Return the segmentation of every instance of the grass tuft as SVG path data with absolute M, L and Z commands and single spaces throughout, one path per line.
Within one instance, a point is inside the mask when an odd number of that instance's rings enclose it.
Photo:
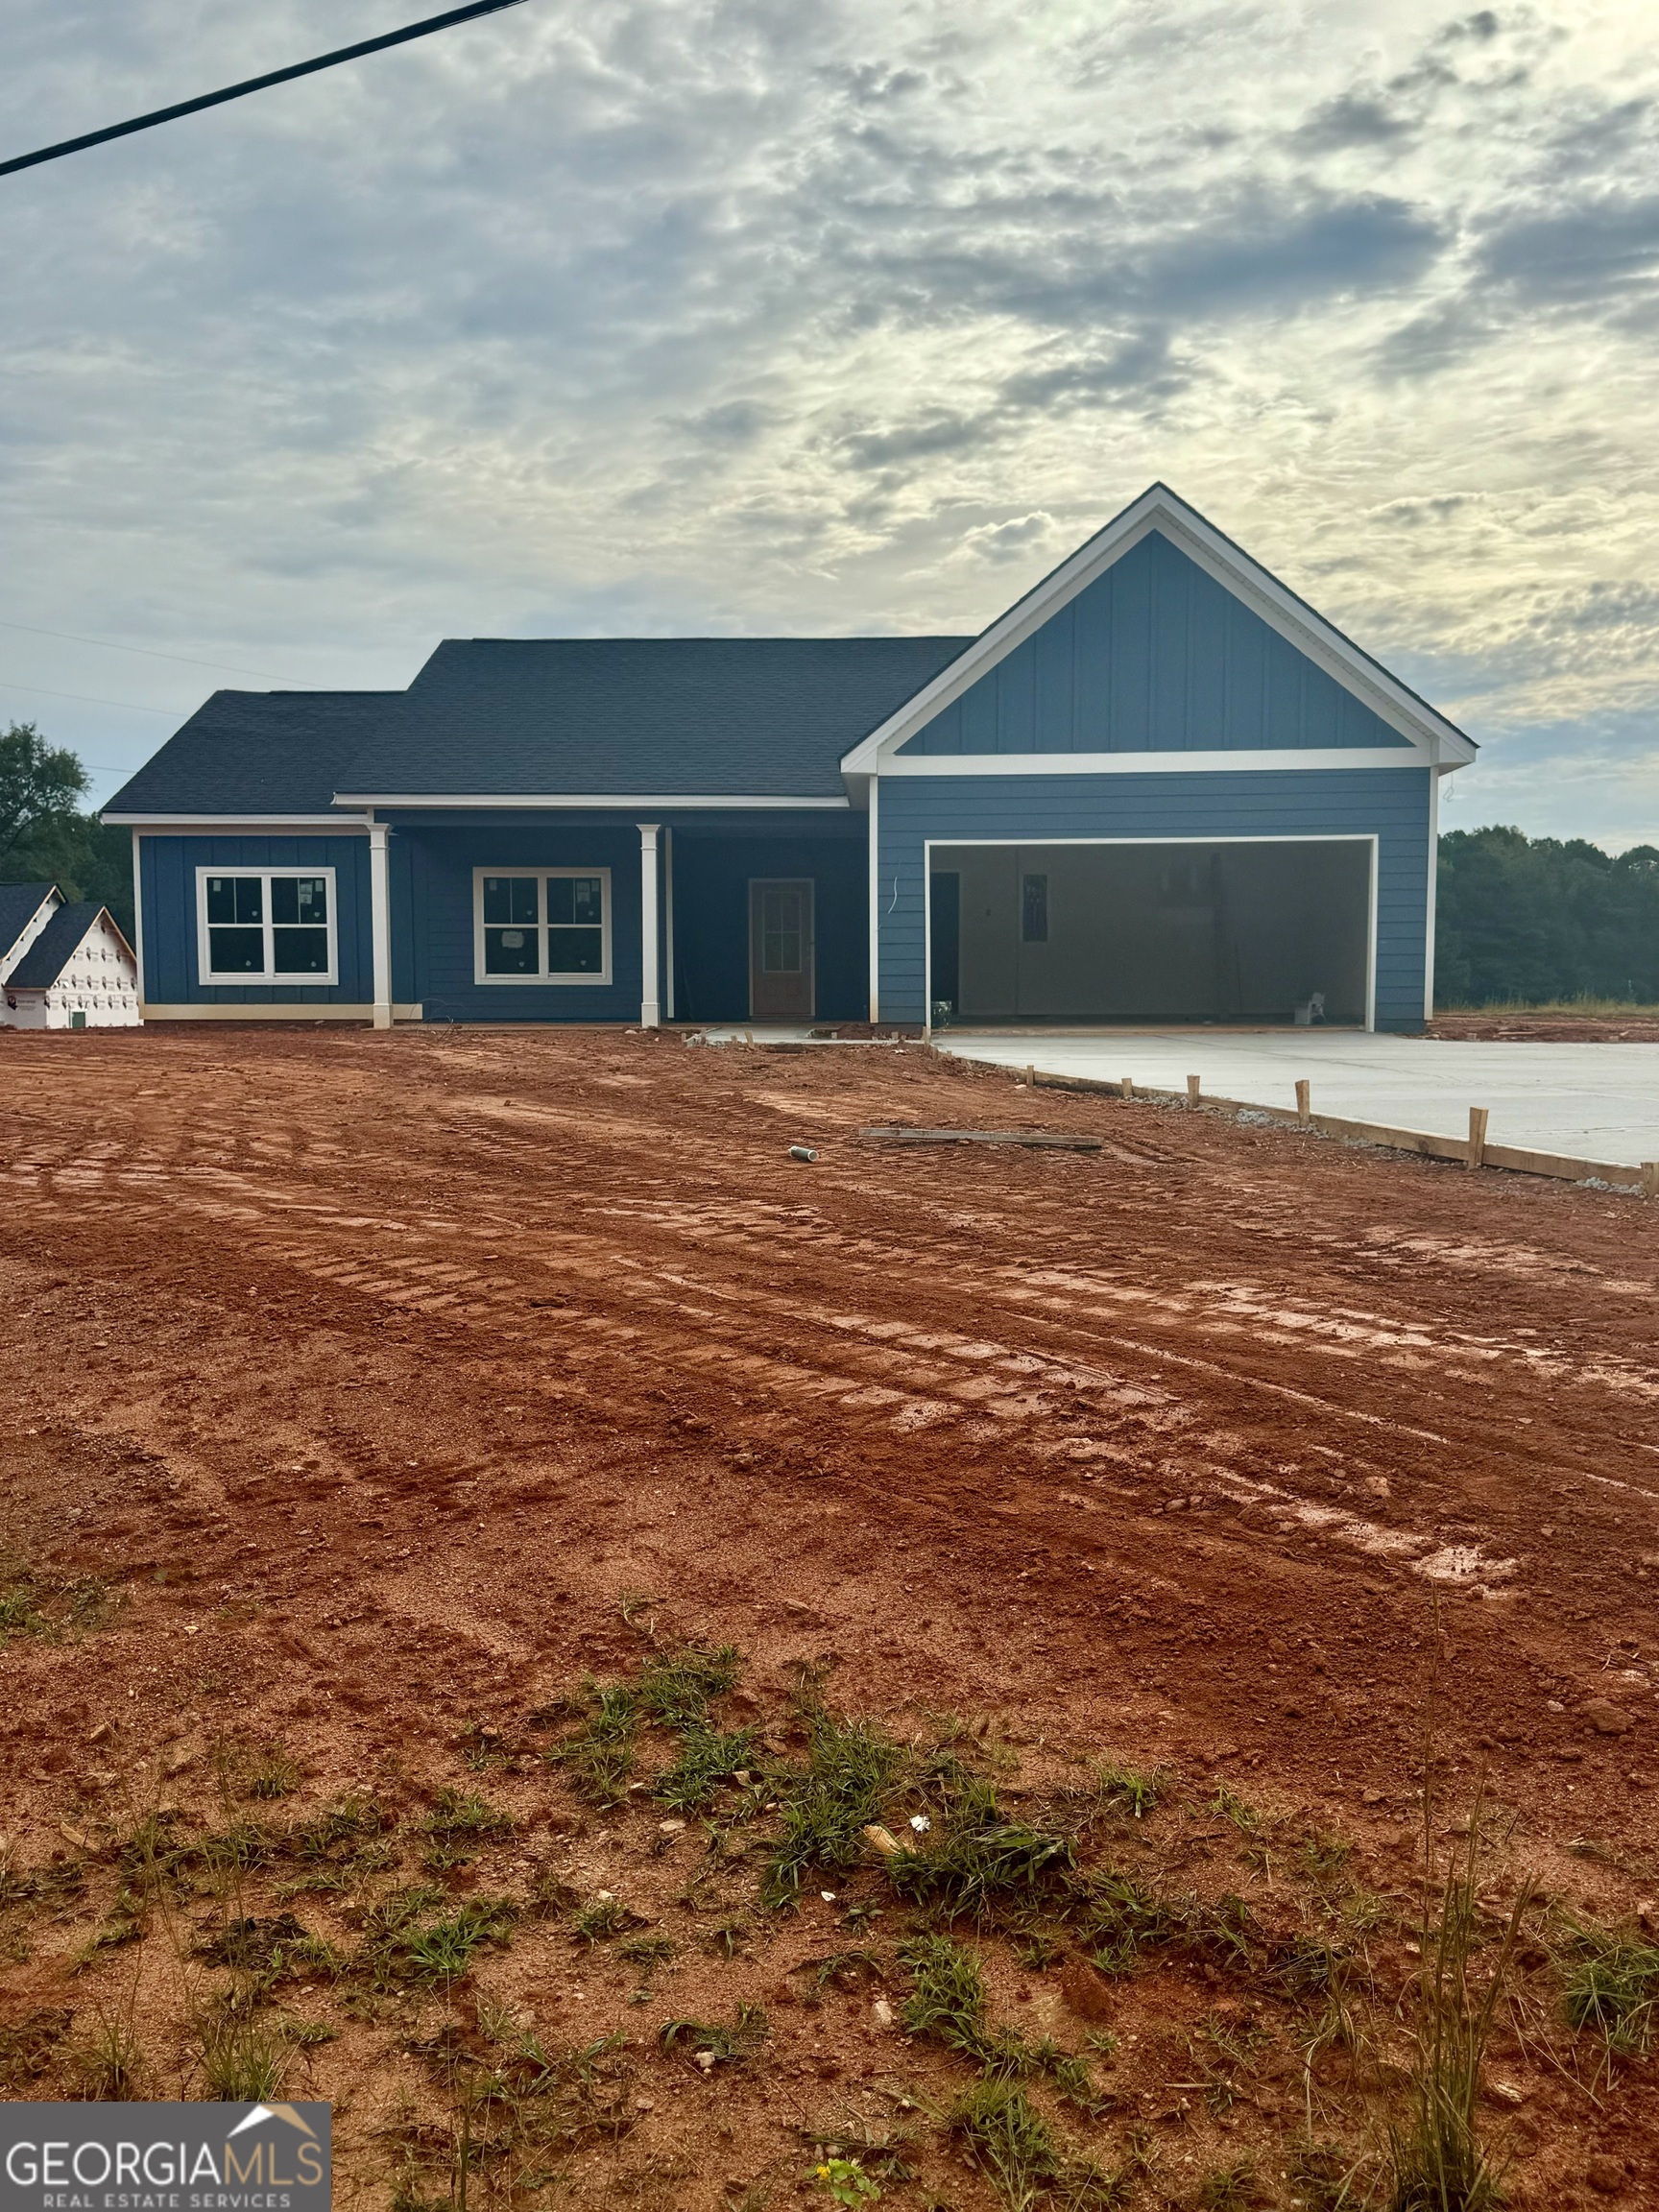
M 747 1729 L 724 1733 L 698 1719 L 685 1727 L 679 1758 L 656 1779 L 655 1797 L 675 1811 L 692 1811 L 704 1805 L 713 1794 L 717 1784 L 735 1772 L 750 1767 L 755 1757 L 755 1730 Z
M 199 2057 L 207 2099 L 214 2101 L 255 2104 L 278 2100 L 291 2061 L 291 2047 L 281 2030 L 239 2012 L 215 2015 L 204 2023 L 200 2034 Z
M 1049 2124 L 1018 2083 L 989 2077 L 963 2092 L 950 2108 L 948 2127 L 969 2163 L 985 2176 L 1011 2212 L 1028 2212 L 1062 2176 L 1062 2151 Z
M 680 2047 L 689 2052 L 707 2071 L 716 2062 L 739 2061 L 751 2056 L 770 2034 L 770 2025 L 761 2007 L 740 2002 L 732 2027 L 686 2018 L 672 2018 L 661 2023 L 658 2037 L 664 2051 Z
M 815 1866 L 836 1869 L 857 1863 L 867 1852 L 861 1830 L 878 1820 L 886 1797 L 897 1782 L 904 1761 L 901 1747 L 868 1722 L 841 1720 L 816 1706 L 807 1712 L 808 1744 L 806 1771 L 779 1779 L 778 1789 L 782 1801 L 780 1835 L 767 1867 L 762 1891 L 765 1902 L 776 1907 L 795 1900 L 808 1870 Z
M 1501 2176 L 1482 2141 L 1477 2113 L 1485 2050 L 1529 1894 L 1524 1890 L 1511 1912 L 1498 1956 L 1480 1989 L 1473 1966 L 1479 1940 L 1478 1873 L 1481 1805 L 1477 1799 L 1462 1858 L 1451 1865 L 1440 1885 L 1437 1911 L 1426 1911 L 1422 1940 L 1414 2052 L 1407 2114 L 1389 2125 L 1390 2212 L 1488 2212 L 1502 2202 Z M 1432 1839 L 1432 1800 L 1425 1793 L 1425 1833 Z
M 1064 1885 L 1075 1866 L 1075 1850 L 1069 1839 L 1002 1816 L 991 1785 L 970 1777 L 938 1831 L 930 1833 L 922 1850 L 902 1852 L 886 1862 L 889 1880 L 901 1896 L 947 1905 L 950 1911 L 983 1920 L 1012 1901 L 1024 1901 L 1040 1890 Z
M 1659 2014 L 1659 1946 L 1634 1931 L 1604 1928 L 1575 1919 L 1570 1923 L 1564 1997 L 1567 2017 L 1574 2030 L 1594 2032 L 1602 2038 L 1610 2055 L 1640 2056 L 1648 2050 Z

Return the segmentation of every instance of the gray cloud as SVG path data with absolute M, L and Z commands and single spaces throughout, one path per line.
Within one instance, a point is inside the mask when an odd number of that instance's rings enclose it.
M 1134 0 L 1080 17 L 1058 0 L 779 9 L 757 0 L 539 0 L 536 7 L 0 186 L 0 552 L 15 619 L 342 682 L 401 682 L 443 631 L 974 628 L 1153 475 L 1174 481 L 1434 697 L 1552 728 L 1659 692 L 1659 647 L 1636 600 L 1658 507 L 1645 331 L 1659 228 L 1649 184 L 1656 71 L 1638 38 L 1581 39 L 1571 0 L 1441 14 L 1411 0 L 1328 0 L 1310 18 L 1287 0 Z M 180 0 L 11 0 L 0 146 L 24 146 L 321 48 L 340 36 L 340 0 L 276 0 L 253 14 Z M 132 699 L 131 718 L 47 708 L 96 760 L 154 742 L 144 667 L 0 635 L 0 713 L 34 711 L 23 685 Z M 1597 384 L 1622 379 L 1617 411 L 1578 395 L 1578 333 L 1594 334 Z M 354 31 L 402 19 L 401 0 L 350 0 Z

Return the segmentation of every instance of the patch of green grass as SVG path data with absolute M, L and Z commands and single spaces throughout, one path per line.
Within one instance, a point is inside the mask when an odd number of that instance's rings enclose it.
M 291 1824 L 282 1839 L 284 1855 L 305 1865 L 336 1861 L 390 1832 L 396 1825 L 395 1818 L 370 1796 L 351 1794 L 305 1820 Z
M 1481 1939 L 1478 1898 L 1481 1805 L 1478 1797 L 1462 1855 L 1439 1880 L 1437 1907 L 1426 1899 L 1414 2024 L 1415 2045 L 1406 2109 L 1389 2122 L 1388 2212 L 1490 2212 L 1502 2202 L 1501 2174 L 1482 2139 L 1479 2107 L 1485 2051 L 1496 2010 L 1503 1993 L 1527 1893 L 1516 1900 L 1497 1958 L 1482 1970 L 1474 1965 Z M 1432 1834 L 1432 1803 L 1425 1796 L 1425 1830 Z
M 439 1791 L 422 1829 L 430 1839 L 422 1863 L 436 1871 L 467 1863 L 488 1844 L 509 1839 L 516 1831 L 512 1817 L 477 1793 L 445 1787 Z
M 762 2008 L 740 2002 L 732 2027 L 679 2017 L 662 2022 L 658 2036 L 664 2051 L 683 2047 L 707 2068 L 717 2062 L 738 2061 L 751 2056 L 770 2034 L 770 2026 Z
M 912 1990 L 902 2010 L 904 2027 L 972 2059 L 988 2075 L 1007 2080 L 1041 2076 L 1048 2078 L 1070 2102 L 1091 2112 L 1098 2107 L 1098 2096 L 1085 2062 L 1046 2036 L 1031 2041 L 1013 2029 L 993 2030 L 986 2025 L 984 1975 L 976 1956 L 944 1934 L 921 1935 L 900 1948 L 900 1960 L 911 1977 Z
M 677 1947 L 672 1937 L 661 1933 L 646 1933 L 627 1938 L 618 1944 L 616 1954 L 648 1974 L 665 1964 L 675 1954 Z
M 985 2044 L 985 1992 L 982 1969 L 975 1955 L 944 1934 L 926 1934 L 902 1946 L 898 1957 L 911 1978 L 912 1990 L 902 2010 L 906 2029 L 977 2059 Z
M 1307 1880 L 1320 1886 L 1328 1885 L 1342 1875 L 1352 1856 L 1353 1845 L 1346 1840 L 1325 1832 L 1316 1832 L 1304 1838 L 1294 1846 L 1291 1856 L 1292 1866 Z
M 1590 1922 L 1572 1920 L 1564 1960 L 1566 1969 L 1564 1999 L 1568 2021 L 1575 2030 L 1594 2032 L 1603 2039 L 1609 2052 L 1623 2056 L 1641 2055 L 1649 2048 L 1659 2017 L 1659 1946 L 1635 1931 L 1602 1928 Z
M 276 2027 L 238 2012 L 213 2015 L 201 2026 L 198 2056 L 206 2096 L 208 2100 L 253 2104 L 278 2100 L 293 2056 L 287 2039 Z
M 691 1811 L 703 1806 L 713 1794 L 717 1784 L 737 1770 L 748 1768 L 754 1763 L 756 1733 L 752 1728 L 724 1733 L 698 1719 L 685 1727 L 678 1759 L 659 1775 L 654 1789 L 657 1799 L 676 1811 Z
M 1195 2201 L 1201 2212 L 1248 2212 L 1269 2200 L 1263 2194 L 1263 2184 L 1255 2159 L 1247 2154 L 1209 2172 L 1199 2183 Z
M 0 1561 L 0 1645 L 12 1635 L 25 1635 L 49 1643 L 61 1642 L 66 1636 L 107 1626 L 118 1606 L 118 1594 L 97 1577 L 61 1578 L 40 1574 L 22 1561 L 12 1558 Z
M 504 1947 L 511 1940 L 514 1913 L 510 1901 L 498 1898 L 470 1898 L 454 1912 L 433 1918 L 433 1907 L 445 1901 L 441 1891 L 418 1887 L 389 1895 L 373 1909 L 366 1923 L 364 1954 L 377 1986 L 451 1983 L 469 1971 L 475 1952 L 487 1944 Z
M 621 1803 L 634 1771 L 636 1744 L 641 1722 L 636 1692 L 627 1683 L 589 1683 L 590 1711 L 572 1733 L 544 1752 L 549 1762 L 562 1766 L 579 1793 L 602 1807 Z
M 1029 2212 L 1061 2177 L 1064 2164 L 1062 2149 L 1049 2124 L 1017 2082 L 990 2077 L 966 2089 L 955 2101 L 949 2114 L 948 2128 L 969 2164 L 985 2176 L 1011 2212 Z
M 300 1787 L 303 1776 L 298 1763 L 279 1745 L 268 1749 L 253 1765 L 246 1776 L 244 1787 L 247 1794 L 258 1800 L 276 1800 L 291 1794 Z
M 577 1938 L 591 1945 L 619 1936 L 641 1924 L 638 1916 L 617 1897 L 602 1894 L 573 1911 L 569 1918 L 570 1931 Z
M 1098 1768 L 1094 1791 L 1100 1803 L 1109 1810 L 1125 1813 L 1139 1820 L 1155 1809 L 1163 1793 L 1164 1776 L 1160 1768 L 1146 1772 L 1132 1768 L 1107 1765 Z
M 764 1901 L 774 1907 L 794 1901 L 812 1866 L 838 1869 L 856 1863 L 867 1853 L 861 1830 L 878 1819 L 903 1768 L 902 1748 L 869 1722 L 840 1719 L 816 1706 L 807 1711 L 807 1761 L 805 1772 L 780 1776 L 776 1784 L 781 1801 L 781 1834 L 772 1851 L 761 1888 Z
M 689 1645 L 652 1654 L 641 1673 L 637 1690 L 641 1707 L 656 1721 L 681 1730 L 706 1721 L 710 1699 L 729 1694 L 739 1678 L 741 1655 L 735 1646 L 704 1647 Z
M 1226 1818 L 1243 1835 L 1254 1838 L 1262 1826 L 1262 1816 L 1258 1810 L 1241 1798 L 1228 1785 L 1220 1784 L 1206 1809 L 1214 1815 Z
M 94 2015 L 89 2033 L 70 2053 L 68 2072 L 76 2098 L 95 2101 L 127 2102 L 146 2100 L 149 2088 L 149 2069 L 133 2023 L 125 2011 L 101 2011 Z
M 25 2093 L 27 2086 L 48 2071 L 74 2017 L 68 2009 L 38 2008 L 12 2023 L 0 2027 L 0 2096 L 15 2098 Z
M 899 1894 L 916 1901 L 942 1904 L 953 1912 L 984 1919 L 1015 1901 L 1025 1901 L 1040 1891 L 1065 1887 L 1076 1863 L 1075 1847 L 1068 1838 L 1003 1817 L 991 1785 L 971 1777 L 942 1820 L 926 1837 L 920 1850 L 902 1852 L 885 1862 L 889 1880 Z

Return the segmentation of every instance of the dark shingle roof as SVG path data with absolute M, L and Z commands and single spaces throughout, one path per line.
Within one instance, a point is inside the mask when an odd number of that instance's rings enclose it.
M 384 719 L 398 708 L 403 694 L 392 692 L 246 692 L 224 690 L 215 693 L 103 808 L 107 814 L 240 815 L 318 813 L 328 810 L 344 767 Z
M 400 707 L 363 746 L 339 789 L 352 796 L 570 794 L 844 796 L 839 758 L 962 652 L 968 637 L 911 637 L 876 638 L 702 638 L 445 641 L 421 669 Z
M 10 951 L 23 929 L 57 886 L 49 882 L 0 885 L 0 959 Z
M 7 980 L 8 986 L 48 990 L 58 979 L 66 965 L 105 908 L 97 902 L 79 902 L 60 906 Z

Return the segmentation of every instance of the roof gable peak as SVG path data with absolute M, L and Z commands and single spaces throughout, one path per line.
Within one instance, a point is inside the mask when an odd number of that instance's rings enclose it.
M 1473 759 L 1477 748 L 1468 736 L 1391 674 L 1160 479 L 1155 481 L 996 620 L 952 662 L 842 759 L 844 775 L 878 775 L 882 762 L 1152 532 L 1156 531 L 1411 743 L 1433 765 L 1455 766 Z

